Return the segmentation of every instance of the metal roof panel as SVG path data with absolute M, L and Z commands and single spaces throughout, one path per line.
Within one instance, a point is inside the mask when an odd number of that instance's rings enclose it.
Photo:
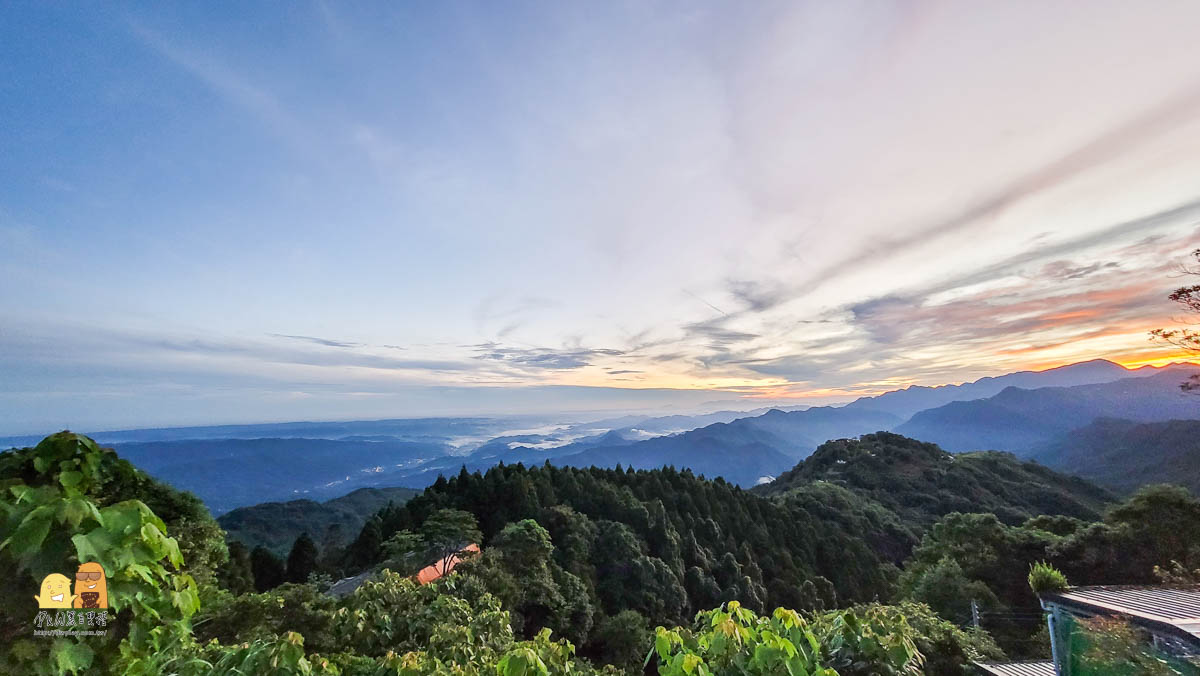
M 1049 661 L 1036 661 L 1030 662 L 988 663 L 975 663 L 985 673 L 994 676 L 1055 676 L 1055 671 L 1053 663 Z
M 1075 587 L 1056 594 L 1049 595 L 1111 611 L 1129 614 L 1179 625 L 1200 624 L 1200 586 L 1192 587 L 1099 586 Z

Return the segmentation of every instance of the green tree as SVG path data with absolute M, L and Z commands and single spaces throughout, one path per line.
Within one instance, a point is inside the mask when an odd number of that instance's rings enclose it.
M 1145 486 L 1125 501 L 1115 506 L 1107 513 L 1103 522 L 1089 525 L 1059 540 L 1048 550 L 1046 558 L 1077 584 L 1152 584 L 1158 581 L 1154 570 L 1177 563 L 1186 568 L 1200 568 L 1200 510 L 1200 502 L 1185 489 L 1176 485 Z
M 295 583 L 302 583 L 307 581 L 312 573 L 316 570 L 318 554 L 315 544 L 307 532 L 303 532 L 295 541 L 286 562 L 286 580 Z
M 267 592 L 236 595 L 227 592 L 204 590 L 201 597 L 203 604 L 193 621 L 195 639 L 202 643 L 215 639 L 224 645 L 257 640 L 270 640 L 294 632 L 304 636 L 306 652 L 338 652 L 352 646 L 340 644 L 334 632 L 338 602 L 331 596 L 321 593 L 311 584 L 285 583 Z
M 975 601 L 981 609 L 991 609 L 1000 605 L 999 600 L 987 585 L 980 581 L 968 579 L 957 561 L 949 556 L 945 556 L 934 565 L 923 570 L 909 581 L 911 588 L 907 590 L 907 596 L 913 600 L 924 603 L 933 609 L 939 616 L 961 624 L 967 624 L 972 618 L 971 602 Z
M 864 615 L 879 615 L 886 626 L 903 620 L 915 632 L 914 641 L 918 650 L 925 658 L 923 669 L 924 676 L 961 676 L 975 673 L 974 663 L 980 661 L 1001 661 L 1006 659 L 1005 653 L 999 648 L 986 631 L 970 629 L 964 630 L 957 625 L 938 616 L 926 605 L 909 601 L 893 606 L 871 604 L 855 608 Z
M 506 564 L 513 570 L 535 572 L 545 569 L 548 565 L 554 548 L 548 531 L 531 518 L 507 525 L 494 539 L 493 544 L 502 554 Z
M 598 624 L 590 640 L 589 653 L 602 655 L 605 660 L 630 674 L 640 669 L 646 655 L 647 646 L 651 645 L 654 634 L 643 615 L 631 610 L 624 610 L 611 617 L 606 618 Z
M 258 546 L 251 552 L 250 559 L 255 582 L 255 589 L 260 592 L 264 592 L 274 588 L 286 581 L 286 570 L 283 561 L 272 552 L 262 546 Z
M 395 533 L 383 543 L 382 548 L 386 557 L 384 566 L 405 575 L 415 574 L 423 564 L 422 558 L 425 552 L 425 544 L 423 539 L 420 535 L 408 530 L 402 530 Z
M 84 439 L 102 453 L 97 474 L 81 493 L 100 508 L 131 500 L 139 500 L 160 518 L 177 543 L 186 563 L 186 571 L 199 583 L 211 581 L 215 572 L 228 559 L 224 534 L 203 503 L 193 494 L 178 490 L 151 477 L 109 449 L 100 447 L 89 438 L 65 432 L 61 434 Z M 0 477 L 21 481 L 32 486 L 45 485 L 52 476 L 35 466 L 38 454 L 35 448 L 12 449 L 0 455 Z M 53 434 L 44 441 L 68 438 Z
M 383 552 L 382 547 L 384 539 L 381 520 L 377 514 L 367 520 L 356 539 L 347 548 L 347 562 L 350 567 L 360 570 L 368 567 L 378 562 Z
M 426 519 L 420 530 L 428 551 L 435 557 L 435 566 L 444 574 L 449 571 L 452 561 L 466 550 L 469 545 L 480 543 L 483 538 L 474 515 L 467 511 L 456 509 L 442 509 L 435 512 Z
M 547 531 L 531 518 L 507 525 L 493 540 L 492 544 L 480 559 L 460 569 L 469 577 L 477 578 L 485 589 L 498 597 L 511 614 L 514 632 L 532 638 L 544 627 L 570 640 L 584 642 L 592 626 L 594 611 L 586 585 L 577 577 L 561 568 L 552 556 L 554 548 Z
M 218 585 L 236 595 L 254 591 L 255 587 L 250 552 L 244 544 L 238 541 L 233 541 L 228 546 L 228 561 L 218 570 Z
M 1140 547 L 1156 564 L 1165 564 L 1173 560 L 1187 562 L 1200 557 L 1200 517 L 1200 500 L 1193 496 L 1183 487 L 1171 485 L 1144 486 L 1126 500 L 1113 508 L 1106 516 L 1106 521 L 1114 525 L 1137 531 Z
M 95 673 L 145 673 L 147 661 L 167 648 L 189 640 L 188 621 L 199 605 L 194 578 L 180 571 L 184 564 L 177 541 L 168 537 L 165 523 L 141 500 L 130 499 L 102 506 L 89 496 L 115 474 L 128 471 L 111 450 L 100 448 L 89 438 L 67 432 L 49 436 L 33 448 L 0 454 L 0 569 L 7 571 L 0 593 L 0 631 L 7 648 L 0 656 L 0 667 L 10 673 L 62 673 L 89 670 Z M 46 574 L 70 571 L 83 562 L 99 562 L 107 576 L 110 622 L 105 636 L 58 637 L 51 639 L 26 637 L 31 633 L 37 609 L 28 596 Z

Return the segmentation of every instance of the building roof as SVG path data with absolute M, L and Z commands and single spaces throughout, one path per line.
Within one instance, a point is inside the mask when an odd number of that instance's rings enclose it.
M 417 573 L 416 580 L 421 584 L 427 584 L 437 579 L 450 572 L 463 560 L 457 553 L 448 560 L 443 567 L 443 562 L 439 561 L 431 565 L 424 568 Z M 472 555 L 480 553 L 480 547 L 476 544 L 472 543 L 463 550 L 461 554 L 468 555 Z
M 1028 661 L 1026 662 L 991 663 L 976 662 L 976 666 L 985 674 L 996 676 L 1057 676 L 1052 661 Z
M 1041 595 L 1043 600 L 1083 609 L 1091 612 L 1123 615 L 1140 624 L 1162 628 L 1171 628 L 1172 632 L 1185 638 L 1200 639 L 1200 586 L 1179 587 L 1125 586 L 1092 586 L 1088 587 L 1074 587 L 1062 592 Z
M 413 578 L 420 584 L 427 584 L 450 572 L 466 557 L 481 553 L 478 544 L 471 544 L 463 550 L 464 557 L 457 555 L 453 556 L 443 572 L 441 561 L 421 569 Z M 344 597 L 354 592 L 366 582 L 376 577 L 376 572 L 369 570 L 358 575 L 342 579 L 334 583 L 327 592 L 338 598 Z
M 358 575 L 342 579 L 332 584 L 328 591 L 328 593 L 338 598 L 344 597 L 352 593 L 373 576 L 373 571 L 366 571 Z

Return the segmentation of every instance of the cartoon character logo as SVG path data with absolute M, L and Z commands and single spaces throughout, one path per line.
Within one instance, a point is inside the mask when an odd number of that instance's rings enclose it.
M 64 575 L 57 573 L 51 573 L 44 578 L 41 584 L 41 594 L 34 597 L 38 604 L 39 608 L 45 609 L 54 608 L 72 608 L 72 601 L 77 597 L 68 593 L 70 589 L 70 580 Z
M 76 595 L 74 602 L 74 608 L 106 609 L 108 605 L 107 589 L 105 573 L 100 564 L 93 562 L 87 562 L 80 565 L 76 575 L 75 589 Z

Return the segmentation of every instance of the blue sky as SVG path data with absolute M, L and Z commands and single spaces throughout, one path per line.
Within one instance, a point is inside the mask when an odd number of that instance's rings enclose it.
M 0 15 L 0 434 L 178 424 L 680 406 L 745 397 L 820 402 L 917 383 L 935 384 L 1098 357 L 1138 364 L 1177 356 L 1146 341 L 1146 330 L 1171 321 L 1172 269 L 1200 239 L 1200 46 L 1190 33 L 1200 14 L 1194 3 L 685 3 L 312 3 L 159 5 L 6 3 Z

